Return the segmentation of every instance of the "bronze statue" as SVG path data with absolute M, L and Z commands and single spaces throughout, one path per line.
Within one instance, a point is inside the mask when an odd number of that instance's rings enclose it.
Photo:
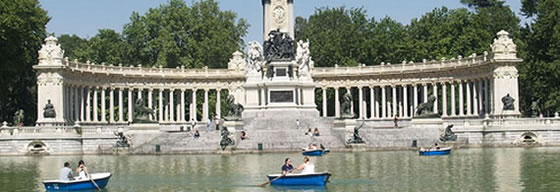
M 224 118 L 227 120 L 239 120 L 241 117 L 244 109 L 243 105 L 239 104 L 240 103 L 235 103 L 235 99 L 233 95 L 228 95 L 227 99 L 226 100 L 226 104 L 227 108 L 226 115 Z
M 417 108 L 416 107 L 415 117 L 418 118 L 426 118 L 439 117 L 439 114 L 433 112 L 433 109 L 436 98 L 434 95 L 430 95 L 427 102 L 419 104 Z
M 362 124 L 359 126 L 354 127 L 352 137 L 345 143 L 350 144 L 360 144 L 365 143 L 363 139 L 360 137 L 359 133 L 359 129 L 360 129 L 364 126 L 365 122 L 366 121 L 362 121 Z
M 353 117 L 353 112 L 351 111 L 352 99 L 353 101 L 350 91 L 348 91 L 343 95 L 342 100 L 341 107 L 342 113 L 342 117 Z
M 151 116 L 153 120 L 154 118 L 154 111 L 151 109 L 145 106 L 145 103 L 143 99 L 142 98 L 138 98 L 135 103 L 134 109 L 135 113 L 134 119 L 133 122 L 137 122 L 140 123 L 145 122 L 143 123 L 150 122 L 154 122 L 154 121 L 149 119 Z
M 231 135 L 227 128 L 228 127 L 223 127 L 221 131 L 221 135 L 222 139 L 220 141 L 220 145 L 223 151 L 227 146 L 235 145 L 235 141 L 231 138 Z
M 43 117 L 46 118 L 55 118 L 56 116 L 56 112 L 54 108 L 53 104 L 51 104 L 51 100 L 48 100 L 47 103 L 43 109 L 44 110 L 43 113 Z
M 25 110 L 21 109 L 17 111 L 16 111 L 14 115 L 14 126 L 21 126 L 23 125 L 24 115 L 24 111 Z
M 514 103 L 515 99 L 510 96 L 509 93 L 505 96 L 501 98 L 503 99 L 501 99 L 503 104 L 503 110 L 514 110 L 515 106 L 514 108 Z
M 292 60 L 295 58 L 294 49 L 294 42 L 290 36 L 286 33 L 281 32 L 277 29 L 269 32 L 268 36 L 270 36 L 268 40 L 264 42 L 264 55 L 267 62 L 274 60 Z
M 113 133 L 118 137 L 118 139 L 116 143 L 116 147 L 130 147 L 129 137 L 126 136 L 123 131 L 119 129 L 119 130 Z
M 452 130 L 451 130 L 453 126 L 453 124 L 450 125 L 446 127 L 444 132 L 443 135 L 440 136 L 440 141 L 444 141 L 442 142 L 449 141 L 456 141 L 457 139 L 457 134 L 456 136 Z

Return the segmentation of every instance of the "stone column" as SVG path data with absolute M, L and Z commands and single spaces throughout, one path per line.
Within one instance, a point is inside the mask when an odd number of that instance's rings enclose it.
M 433 85 L 433 96 L 437 99 L 434 102 L 433 111 L 434 113 L 438 113 L 439 112 L 438 109 L 438 100 L 441 98 L 438 98 L 438 89 L 437 82 L 435 82 L 431 85 Z
M 169 105 L 168 103 L 169 109 L 169 116 L 168 121 L 173 122 L 175 122 L 174 111 L 174 95 L 175 89 L 171 88 L 169 94 Z
M 463 86 L 463 82 L 461 79 L 459 82 L 459 116 L 464 116 L 464 103 Z
M 128 88 L 128 120 L 127 120 L 130 124 L 133 120 L 133 99 L 134 101 L 132 94 L 132 88 Z
M 375 116 L 375 99 L 374 90 L 374 86 L 370 86 L 369 89 L 370 87 L 370 118 L 368 119 L 373 119 Z
M 139 88 L 138 87 L 137 98 L 141 99 L 143 95 L 143 88 Z
M 216 110 L 216 114 L 217 118 L 220 118 L 221 120 L 221 89 L 217 89 L 216 95 L 217 99 L 216 108 L 215 106 Z
M 101 89 L 101 95 L 100 99 L 101 103 L 101 122 L 105 123 L 107 122 L 106 119 L 106 111 L 105 94 L 106 96 L 105 91 L 106 93 L 105 89 L 106 89 L 105 87 L 101 87 L 102 91 Z
M 387 114 L 386 99 L 386 86 L 384 85 L 382 86 L 381 87 L 382 96 L 381 94 L 382 103 L 381 118 L 384 118 L 388 116 Z
M 209 108 L 208 104 L 209 106 L 208 97 L 209 89 L 205 88 L 207 89 L 204 89 L 204 94 L 203 111 L 203 119 L 202 119 L 205 123 L 209 117 Z
M 123 101 L 123 88 L 119 88 L 119 102 L 118 100 L 119 109 L 118 114 L 119 112 L 119 122 L 123 123 L 124 122 L 123 109 L 124 108 Z
M 489 96 L 489 90 L 490 92 L 489 84 L 489 80 L 487 79 L 482 80 L 484 81 L 484 104 L 485 102 L 484 110 L 484 114 L 488 114 L 490 112 L 489 108 L 490 104 L 489 99 L 490 101 Z
M 198 89 L 194 88 L 192 94 L 192 111 L 191 109 L 192 119 L 195 119 L 193 120 L 197 121 L 197 107 L 196 94 L 197 90 Z
M 158 120 L 160 123 L 164 121 L 163 104 L 163 93 L 164 89 L 160 88 L 158 90 L 159 94 L 158 95 Z
M 428 100 L 428 85 L 427 83 L 423 83 L 422 85 L 423 89 L 423 99 L 422 103 L 426 103 Z
M 322 87 L 322 112 L 323 117 L 327 117 L 327 104 L 326 89 L 325 87 Z
M 392 97 L 391 95 L 392 99 L 392 117 L 396 116 L 397 114 L 397 90 L 396 85 L 391 85 L 392 93 Z
M 466 106 L 467 106 L 466 114 L 467 116 L 471 116 L 472 115 L 471 106 L 472 108 L 471 103 L 471 91 L 470 89 L 471 83 L 468 79 L 465 83 L 466 87 L 466 98 L 467 96 L 466 100 L 467 104 Z
M 109 121 L 110 123 L 114 123 L 115 122 L 114 113 L 114 93 L 115 89 L 114 87 L 110 87 L 109 100 Z
M 496 110 L 493 106 L 495 101 L 493 100 L 494 94 L 493 89 L 494 91 L 494 86 L 491 79 L 489 79 L 488 82 L 489 87 L 488 92 L 489 96 L 488 103 L 489 101 L 488 109 L 488 113 L 492 114 L 492 112 Z
M 180 96 L 181 100 L 180 105 L 180 113 L 177 115 L 181 115 L 180 116 L 179 120 L 182 122 L 185 122 L 185 93 L 186 89 L 185 88 L 181 88 L 180 90 L 181 92 Z
M 73 96 L 74 106 L 74 121 L 80 121 L 80 106 L 79 87 L 75 86 L 73 88 Z
M 86 106 L 85 101 L 86 100 L 84 96 L 84 89 L 83 87 L 79 87 L 80 101 L 80 121 L 85 121 L 85 110 Z
M 441 83 L 442 87 L 442 116 L 444 117 L 448 116 L 447 99 L 447 84 L 444 82 Z
M 408 112 L 408 86 L 409 85 L 405 84 L 402 86 L 403 90 L 403 117 L 409 117 Z
M 375 116 L 376 118 L 380 118 L 379 102 L 378 99 L 375 98 L 376 97 L 378 96 L 378 92 L 377 92 L 375 87 L 373 87 L 374 89 L 374 94 L 375 108 L 374 112 L 375 110 Z
M 153 88 L 149 88 L 148 91 L 148 108 L 150 109 L 154 109 L 153 106 Z M 151 115 L 149 115 L 149 120 L 155 120 L 152 118 L 155 118 Z
M 100 88 L 96 87 L 94 88 L 93 103 L 93 120 L 94 122 L 98 122 L 99 120 L 98 105 L 99 107 L 98 102 L 98 97 L 97 99 L 98 93 L 98 89 Z
M 451 116 L 455 116 L 456 114 L 456 100 L 455 95 L 456 91 L 455 90 L 455 86 L 456 86 L 454 81 L 452 81 L 451 83 L 450 81 L 451 91 Z
M 339 87 L 335 87 L 335 117 L 339 118 L 340 116 L 340 108 L 339 93 Z
M 91 117 L 91 112 L 92 108 L 91 103 L 91 98 L 92 92 L 90 87 L 86 87 L 87 94 L 86 99 L 86 118 L 85 118 L 87 122 L 91 122 L 92 118 Z
M 413 111 L 411 112 L 412 116 L 414 116 L 416 111 L 416 109 L 418 105 L 418 91 L 417 84 L 413 84 Z
M 475 115 L 479 116 L 479 113 L 482 113 L 483 115 L 482 108 L 482 85 L 480 80 L 477 80 L 476 83 L 477 86 L 475 91 L 476 93 L 476 99 L 475 103 L 477 106 L 476 105 Z
M 364 100 L 363 97 L 363 87 L 361 86 L 358 87 L 359 101 L 359 117 L 360 119 L 365 117 L 363 111 L 364 113 L 363 100 Z

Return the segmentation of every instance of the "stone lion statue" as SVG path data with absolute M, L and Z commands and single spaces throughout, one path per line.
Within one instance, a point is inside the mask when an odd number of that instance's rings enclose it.
M 417 108 L 416 109 L 415 115 L 418 116 L 423 116 L 427 115 L 434 114 L 433 111 L 434 104 L 436 100 L 436 97 L 432 95 L 430 95 L 427 102 L 419 104 Z

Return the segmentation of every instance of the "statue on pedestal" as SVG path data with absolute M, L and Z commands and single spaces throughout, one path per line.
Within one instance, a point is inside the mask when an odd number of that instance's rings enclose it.
M 360 137 L 359 133 L 359 129 L 360 129 L 364 126 L 365 122 L 366 121 L 362 121 L 362 124 L 359 126 L 354 127 L 352 137 L 345 143 L 350 144 L 361 144 L 365 143 L 361 137 Z
M 232 137 L 232 134 L 228 131 L 227 127 L 223 127 L 221 131 L 221 137 L 222 137 L 220 141 L 220 145 L 223 151 L 227 146 L 235 145 L 235 141 Z
M 250 78 L 254 78 L 258 77 L 263 78 L 264 75 L 263 64 L 264 59 L 262 54 L 263 50 L 262 46 L 258 42 L 254 41 L 250 42 L 249 43 L 247 54 L 248 55 L 247 60 L 247 65 L 246 69 L 247 75 Z
M 56 116 L 56 112 L 53 105 L 49 99 L 47 102 L 47 103 L 43 109 L 44 110 L 43 113 L 43 117 L 46 118 L 55 118 Z
M 269 32 L 268 36 L 270 36 L 268 40 L 264 42 L 264 56 L 267 62 L 274 60 L 294 60 L 294 43 L 291 37 L 289 37 L 287 33 L 283 33 L 278 29 Z
M 127 137 L 122 129 L 123 128 L 119 128 L 114 134 L 118 137 L 118 139 L 116 143 L 116 147 L 130 147 L 129 137 Z
M 138 123 L 151 123 L 156 121 L 150 120 L 150 118 L 151 116 L 153 120 L 154 118 L 154 111 L 151 109 L 145 106 L 145 102 L 142 98 L 138 98 L 135 103 L 135 109 L 134 107 L 135 115 L 133 121 L 133 122 Z
M 444 132 L 443 135 L 440 136 L 440 141 L 444 142 L 447 141 L 456 141 L 457 139 L 457 135 L 455 135 L 453 131 L 451 129 L 453 126 L 453 124 L 450 125 L 446 127 Z
M 503 109 L 504 111 L 509 110 L 515 110 L 514 103 L 515 99 L 510 96 L 508 92 L 508 94 L 506 96 L 502 97 L 501 101 L 503 102 Z
M 351 111 L 352 99 L 353 101 L 352 96 L 349 90 L 343 95 L 342 100 L 341 107 L 342 113 L 342 117 L 345 118 L 349 118 L 353 117 L 353 112 Z
M 239 120 L 241 117 L 244 109 L 243 105 L 239 104 L 240 103 L 235 103 L 235 99 L 233 95 L 228 95 L 227 99 L 226 100 L 227 111 L 226 112 L 226 116 L 224 116 L 224 119 L 229 120 Z
M 309 41 L 303 42 L 301 39 L 297 44 L 297 48 L 295 60 L 299 67 L 298 68 L 299 74 L 298 74 L 300 78 L 310 78 L 311 76 L 311 70 L 313 66 L 314 62 L 311 59 L 309 47 Z
M 432 95 L 430 95 L 427 102 L 419 104 L 417 108 L 416 107 L 415 118 L 431 118 L 440 117 L 439 114 L 433 112 L 434 102 L 435 104 L 436 98 L 436 97 Z
M 21 126 L 23 125 L 24 117 L 24 111 L 25 110 L 21 109 L 17 111 L 16 111 L 14 115 L 14 126 Z

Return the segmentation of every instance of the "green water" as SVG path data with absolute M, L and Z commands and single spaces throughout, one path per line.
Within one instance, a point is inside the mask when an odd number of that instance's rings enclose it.
M 311 159 L 316 165 L 316 171 L 330 171 L 333 176 L 325 188 L 283 188 L 268 186 L 263 188 L 254 186 L 267 181 L 265 175 L 271 173 L 278 173 L 285 157 L 291 157 L 296 165 L 302 163 L 302 156 L 298 153 L 217 155 L 107 156 L 53 156 L 35 157 L 25 156 L 15 157 L 0 156 L 0 191 L 45 191 L 41 181 L 45 179 L 57 179 L 60 168 L 66 160 L 71 162 L 74 169 L 80 159 L 84 159 L 90 172 L 112 172 L 113 175 L 105 191 L 115 192 L 120 191 L 509 191 L 560 191 L 560 148 L 503 148 L 481 149 L 455 149 L 450 156 L 420 156 L 412 151 L 367 152 L 357 153 L 331 153 L 325 156 Z

